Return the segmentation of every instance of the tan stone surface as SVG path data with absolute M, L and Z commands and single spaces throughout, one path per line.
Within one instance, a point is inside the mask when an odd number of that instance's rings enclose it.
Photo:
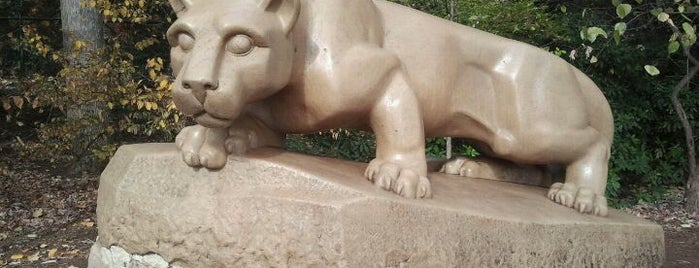
M 115 245 L 135 254 L 157 253 L 171 264 L 186 267 L 480 267 L 493 266 L 518 267 L 658 267 L 663 259 L 663 233 L 659 226 L 612 209 L 607 218 L 584 215 L 549 201 L 544 188 L 438 174 L 431 174 L 435 197 L 428 200 L 404 199 L 376 187 L 360 175 L 366 164 L 296 154 L 274 149 L 259 149 L 238 157 L 230 157 L 226 166 L 220 171 L 190 168 L 184 162 L 173 144 L 144 144 L 121 147 L 101 176 L 97 209 L 100 244 L 106 247 Z

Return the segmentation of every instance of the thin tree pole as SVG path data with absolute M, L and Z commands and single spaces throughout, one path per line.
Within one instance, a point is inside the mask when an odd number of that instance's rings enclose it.
M 456 0 L 449 0 L 449 19 L 454 22 L 456 21 Z M 452 143 L 452 137 L 447 137 L 446 140 L 446 158 L 448 159 L 452 158 L 452 152 L 453 148 Z

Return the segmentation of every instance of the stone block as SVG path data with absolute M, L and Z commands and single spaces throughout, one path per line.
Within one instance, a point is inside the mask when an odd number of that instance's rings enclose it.
M 434 198 L 423 200 L 406 199 L 380 189 L 362 177 L 366 164 L 297 154 L 269 148 L 254 150 L 243 156 L 231 156 L 223 170 L 194 169 L 184 164 L 173 144 L 141 144 L 121 147 L 101 176 L 97 210 L 99 238 L 91 253 L 90 267 L 163 267 L 163 261 L 171 267 L 490 267 L 660 267 L 664 257 L 663 232 L 660 226 L 613 209 L 607 217 L 585 215 L 547 200 L 545 188 L 431 173 Z M 127 258 L 112 252 L 122 250 L 132 255 Z M 153 266 L 141 265 L 145 260 L 153 259 Z M 115 255 L 123 265 L 111 262 Z

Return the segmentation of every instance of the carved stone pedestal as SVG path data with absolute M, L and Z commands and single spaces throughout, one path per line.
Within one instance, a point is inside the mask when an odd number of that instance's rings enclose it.
M 217 171 L 191 169 L 184 164 L 173 144 L 146 144 L 121 147 L 101 176 L 97 211 L 99 238 L 90 255 L 90 267 L 383 267 L 659 267 L 664 257 L 663 234 L 660 226 L 613 209 L 606 218 L 584 215 L 547 200 L 544 188 L 437 174 L 431 174 L 434 198 L 430 200 L 408 200 L 377 188 L 361 177 L 366 164 L 295 154 L 273 149 L 256 150 L 243 157 L 232 156 L 224 169 Z

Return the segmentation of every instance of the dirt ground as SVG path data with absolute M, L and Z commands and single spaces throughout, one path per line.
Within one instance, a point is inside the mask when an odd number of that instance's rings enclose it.
M 95 220 L 95 211 L 98 180 L 96 176 L 65 177 L 54 174 L 50 171 L 28 164 L 18 164 L 0 175 L 0 267 L 86 267 L 89 249 L 97 235 Z M 665 231 L 666 258 L 664 267 L 699 267 L 699 219 L 690 217 L 682 209 L 681 190 L 670 191 L 663 202 L 656 204 L 641 204 L 625 210 L 629 213 L 652 220 L 662 225 Z

